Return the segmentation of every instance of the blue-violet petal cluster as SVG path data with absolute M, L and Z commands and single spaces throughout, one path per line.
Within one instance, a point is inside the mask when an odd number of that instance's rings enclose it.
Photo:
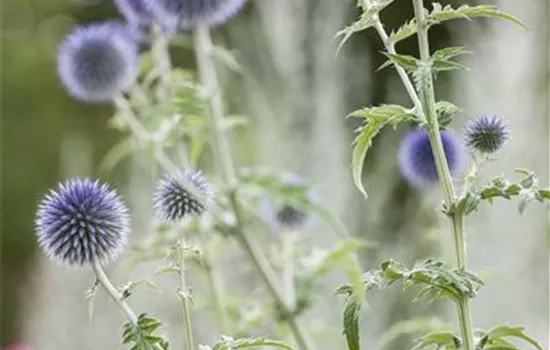
M 109 101 L 121 94 L 131 86 L 136 78 L 138 57 L 138 47 L 136 42 L 129 33 L 127 28 L 119 23 L 111 22 L 99 23 L 75 28 L 64 40 L 60 46 L 57 60 L 59 77 L 70 95 L 80 100 L 91 102 L 102 102 Z
M 130 230 L 129 225 L 130 221 L 127 208 L 119 195 L 107 185 L 88 179 L 70 179 L 58 185 L 57 190 L 50 190 L 39 205 L 36 217 L 36 232 L 40 246 L 50 258 L 73 265 L 82 265 L 94 262 L 106 262 L 116 257 L 125 245 Z
M 205 206 L 194 196 L 192 192 L 185 188 L 184 184 L 192 185 L 197 192 L 203 195 L 206 199 L 206 205 L 212 198 L 212 191 L 209 183 L 203 175 L 201 171 L 197 171 L 186 169 L 175 175 L 168 174 L 161 178 L 157 183 L 154 195 L 154 205 L 157 216 L 169 222 L 180 220 L 191 214 L 201 215 L 205 210 Z
M 424 187 L 437 182 L 438 178 L 437 169 L 428 134 L 426 130 L 422 129 L 415 129 L 410 131 L 405 137 L 399 149 L 398 160 L 399 166 L 401 173 L 408 183 L 416 187 Z M 444 151 L 451 175 L 455 175 L 462 170 L 465 152 L 464 148 L 462 144 L 455 134 L 448 130 L 441 130 L 440 133 Z
M 268 224 L 275 229 L 292 230 L 304 230 L 312 224 L 314 216 L 312 212 L 306 209 L 298 207 L 289 201 L 283 200 L 272 195 L 266 195 L 263 199 L 260 205 L 261 214 Z M 313 190 L 306 187 L 306 183 L 299 177 L 295 176 L 288 180 L 287 185 L 304 191 L 305 201 L 313 203 L 318 201 Z M 298 202 L 303 202 L 303 199 L 299 199 Z
M 501 149 L 509 136 L 507 128 L 507 124 L 504 118 L 496 116 L 482 116 L 468 122 L 465 132 L 466 145 L 472 149 L 478 150 L 483 153 L 493 153 Z
M 140 25 L 147 26 L 152 24 L 153 18 L 153 14 L 151 10 L 151 5 L 149 4 L 149 0 L 115 0 L 115 4 L 119 12 L 124 16 L 126 20 L 132 24 L 136 25 Z
M 184 30 L 191 29 L 201 26 L 212 27 L 223 23 L 238 13 L 242 8 L 247 0 L 147 0 L 151 4 L 150 8 L 159 22 L 171 27 Z

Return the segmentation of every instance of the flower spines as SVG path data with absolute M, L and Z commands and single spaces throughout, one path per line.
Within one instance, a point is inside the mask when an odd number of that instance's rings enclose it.
M 416 129 L 410 131 L 405 137 L 400 147 L 398 157 L 398 162 L 401 173 L 408 183 L 417 187 L 422 187 L 438 182 L 438 177 L 437 170 L 434 156 L 427 131 L 423 129 Z M 451 175 L 455 175 L 462 170 L 464 157 L 464 148 L 462 144 L 455 134 L 448 130 L 441 130 L 440 133 L 444 151 Z
M 117 193 L 105 184 L 87 179 L 71 179 L 59 184 L 57 190 L 52 190 L 44 197 L 39 206 L 36 216 L 36 232 L 39 244 L 48 256 L 55 260 L 65 262 L 71 265 L 83 265 L 94 261 L 105 262 L 116 257 L 126 244 L 130 221 L 127 207 Z
M 202 215 L 206 209 L 199 199 L 195 197 L 191 191 L 185 188 L 186 183 L 191 185 L 206 198 L 206 205 L 211 200 L 212 196 L 210 185 L 200 171 L 186 170 L 176 175 L 167 174 L 157 182 L 154 197 L 154 205 L 157 216 L 167 221 L 173 222 L 184 218 L 192 214 L 198 215 Z
M 465 132 L 466 145 L 470 148 L 483 153 L 493 153 L 501 149 L 509 137 L 506 121 L 502 118 L 497 116 L 482 116 L 468 122 Z
M 138 50 L 137 43 L 132 37 L 131 30 L 119 23 L 111 21 L 103 23 L 98 23 L 76 28 L 68 35 L 59 47 L 57 61 L 59 78 L 71 96 L 81 100 L 92 102 L 103 102 L 111 100 L 129 88 L 134 82 L 137 72 Z
M 198 26 L 203 26 L 212 27 L 223 23 L 238 13 L 242 8 L 247 0 L 147 0 L 155 16 L 160 23 L 164 23 L 169 26 L 184 30 L 195 28 Z

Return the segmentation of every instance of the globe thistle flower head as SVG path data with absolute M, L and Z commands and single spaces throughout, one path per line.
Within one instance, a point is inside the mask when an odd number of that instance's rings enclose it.
M 272 195 L 268 195 L 263 198 L 260 208 L 262 216 L 271 227 L 275 229 L 292 230 L 303 230 L 308 228 L 313 222 L 314 217 L 313 213 L 292 203 L 289 201 L 278 198 Z M 319 201 L 315 192 L 311 189 L 306 188 L 306 182 L 301 178 L 295 176 L 288 180 L 287 185 L 291 188 L 295 188 L 299 191 L 305 191 L 306 200 L 314 203 Z M 303 200 L 297 200 L 301 202 Z
M 401 144 L 398 155 L 398 162 L 401 173 L 408 183 L 416 187 L 425 187 L 438 181 L 438 175 L 435 160 L 427 131 L 423 129 L 414 129 L 407 134 Z M 441 130 L 440 133 L 444 151 L 451 175 L 456 175 L 462 170 L 465 152 L 462 144 L 455 134 L 448 130 Z
M 129 88 L 133 83 L 137 73 L 138 51 L 137 43 L 132 30 L 116 21 L 108 21 L 75 28 L 64 40 L 58 49 L 57 65 L 59 77 L 70 95 L 77 99 L 90 102 L 105 102 L 111 100 Z
M 468 122 L 465 132 L 466 145 L 470 148 L 483 153 L 493 153 L 501 149 L 509 137 L 506 121 L 502 118 L 497 116 L 482 116 Z
M 161 178 L 157 183 L 154 195 L 154 205 L 157 216 L 166 221 L 173 222 L 184 218 L 192 214 L 202 215 L 206 209 L 199 199 L 194 196 L 192 191 L 184 187 L 188 184 L 194 187 L 194 190 L 203 195 L 206 199 L 206 205 L 208 205 L 212 199 L 213 195 L 210 185 L 203 175 L 201 171 L 195 171 L 187 169 L 176 175 L 168 174 Z
M 36 216 L 36 232 L 40 246 L 50 258 L 73 265 L 83 265 L 94 261 L 106 262 L 116 257 L 125 245 L 129 231 L 129 220 L 128 209 L 118 194 L 107 185 L 87 179 L 70 179 L 58 185 L 57 190 L 51 190 L 40 202 Z
M 183 30 L 192 29 L 201 26 L 213 27 L 222 24 L 235 15 L 242 9 L 247 0 L 147 0 L 150 4 L 150 8 L 159 22 L 164 23 L 170 27 L 176 27 Z

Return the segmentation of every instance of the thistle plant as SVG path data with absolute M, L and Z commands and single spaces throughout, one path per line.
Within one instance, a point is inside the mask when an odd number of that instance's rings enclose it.
M 399 165 L 404 177 L 411 185 L 422 187 L 439 182 L 444 196 L 442 212 L 450 221 L 454 257 L 452 267 L 430 258 L 409 268 L 392 260 L 382 262 L 380 270 L 367 271 L 364 278 L 367 291 L 400 282 L 404 288 L 418 287 L 418 297 L 449 299 L 455 303 L 460 332 L 445 331 L 431 333 L 420 339 L 414 349 L 463 349 L 468 350 L 506 348 L 520 349 L 508 339 L 516 337 L 525 341 L 535 348 L 542 349 L 541 345 L 525 333 L 523 328 L 500 325 L 488 331 L 474 329 L 469 303 L 483 285 L 483 280 L 467 269 L 464 221 L 467 215 L 475 211 L 483 199 L 492 202 L 495 197 L 510 199 L 515 196 L 520 197 L 519 209 L 522 213 L 530 201 L 549 199 L 548 189 L 539 189 L 535 174 L 528 170 L 522 169 L 516 170 L 525 177 L 518 183 L 511 183 L 500 177 L 494 178 L 489 186 L 481 187 L 476 185 L 479 167 L 488 159 L 485 155 L 497 152 L 507 140 L 509 132 L 503 117 L 480 117 L 469 123 L 464 136 L 465 142 L 472 152 L 471 166 L 464 179 L 462 191 L 458 193 L 452 177 L 460 171 L 460 163 L 465 151 L 458 140 L 445 128 L 459 108 L 446 101 L 436 101 L 434 85 L 435 76 L 441 72 L 465 68 L 453 59 L 467 51 L 460 47 L 445 48 L 432 52 L 428 38 L 428 32 L 433 26 L 449 20 L 479 17 L 491 17 L 509 20 L 523 26 L 520 20 L 491 6 L 481 5 L 472 7 L 465 5 L 458 8 L 432 3 L 432 10 L 425 8 L 423 0 L 412 0 L 415 17 L 395 31 L 387 33 L 380 19 L 379 13 L 391 4 L 393 0 L 358 0 L 358 6 L 362 12 L 361 18 L 337 34 L 343 38 L 340 48 L 354 33 L 374 28 L 385 47 L 384 55 L 389 59 L 381 68 L 394 66 L 414 106 L 408 108 L 397 105 L 385 105 L 357 110 L 350 115 L 365 121 L 358 129 L 353 151 L 353 172 L 355 185 L 363 195 L 367 197 L 362 181 L 363 162 L 373 139 L 385 125 L 390 124 L 395 128 L 399 123 L 412 123 L 421 128 L 407 133 L 399 152 Z M 343 317 L 344 329 L 350 350 L 359 349 L 359 311 L 363 302 L 347 285 L 339 287 L 338 292 L 348 295 Z M 396 43 L 415 35 L 417 36 L 419 57 L 397 54 L 395 47 Z
M 50 258 L 76 266 L 91 265 L 96 277 L 90 295 L 100 283 L 129 321 L 122 327 L 122 343 L 133 349 L 159 349 L 178 348 L 170 340 L 174 335 L 158 335 L 163 322 L 143 313 L 137 316 L 127 304 L 139 282 L 132 280 L 119 289 L 113 285 L 101 267 L 119 257 L 128 239 L 131 245 L 125 257 L 134 264 L 151 259 L 162 264 L 154 275 L 144 279 L 149 284 L 160 274 L 174 274 L 177 278 L 177 294 L 181 302 L 181 349 L 237 349 L 253 347 L 277 347 L 287 349 L 314 350 L 323 345 L 307 320 L 307 311 L 315 305 L 326 275 L 337 270 L 350 282 L 337 288 L 337 293 L 346 295 L 343 322 L 345 339 L 350 350 L 359 350 L 359 314 L 370 292 L 400 282 L 405 287 L 419 287 L 419 296 L 451 299 L 456 305 L 460 332 L 444 331 L 429 333 L 413 349 L 519 349 L 507 339 L 515 336 L 542 350 L 537 342 L 527 336 L 522 327 L 498 326 L 488 331 L 474 330 L 469 303 L 484 282 L 467 268 L 464 221 L 485 200 L 518 197 L 522 212 L 530 201 L 550 199 L 550 190 L 539 188 L 535 173 L 520 169 L 521 180 L 515 183 L 498 176 L 485 186 L 478 185 L 478 170 L 507 142 L 510 133 L 502 117 L 480 117 L 470 122 L 461 136 L 451 128 L 453 116 L 460 110 L 450 102 L 435 100 L 434 74 L 464 67 L 452 59 L 465 52 L 462 48 L 447 48 L 431 53 L 427 33 L 430 27 L 448 20 L 475 17 L 498 17 L 521 23 L 515 17 L 487 6 L 453 8 L 434 4 L 431 12 L 424 8 L 423 0 L 413 0 L 416 17 L 391 34 L 386 33 L 378 13 L 390 5 L 393 0 L 360 0 L 361 19 L 341 32 L 345 41 L 356 32 L 373 27 L 382 39 L 388 60 L 382 67 L 395 67 L 412 101 L 412 106 L 386 105 L 364 108 L 350 114 L 362 120 L 353 149 L 353 179 L 360 192 L 367 197 L 362 181 L 362 165 L 373 139 L 384 126 L 408 123 L 410 127 L 396 156 L 403 179 L 419 191 L 426 191 L 440 183 L 444 197 L 442 212 L 451 222 L 454 257 L 453 265 L 429 257 L 410 268 L 394 260 L 383 261 L 379 270 L 363 271 L 354 253 L 370 244 L 351 237 L 344 225 L 323 206 L 322 195 L 300 176 L 283 170 L 241 166 L 234 157 L 235 129 L 248 127 L 246 118 L 229 115 L 218 71 L 235 67 L 236 58 L 231 51 L 215 44 L 210 30 L 238 15 L 246 0 L 114 0 L 114 4 L 128 23 L 108 21 L 75 28 L 59 46 L 58 75 L 69 96 L 88 103 L 112 103 L 116 111 L 110 122 L 124 137 L 106 156 L 99 172 L 106 176 L 126 157 L 137 153 L 151 162 L 155 181 L 150 203 L 156 216 L 151 218 L 152 233 L 140 239 L 132 238 L 128 210 L 121 197 L 107 185 L 87 179 L 69 179 L 44 197 L 37 210 L 36 229 L 39 244 Z M 254 285 L 260 290 L 259 297 L 250 289 L 240 300 L 236 293 L 240 266 L 231 266 L 231 278 L 225 275 L 224 257 L 233 252 L 245 257 L 254 274 Z M 212 328 L 221 331 L 217 343 L 204 346 L 196 335 L 194 317 L 201 304 L 215 313 Z M 191 36 L 197 73 L 179 67 L 170 54 L 170 45 L 181 36 Z M 317 242 L 302 244 L 303 234 L 319 221 L 330 227 L 338 241 L 323 249 L 314 249 Z M 417 34 L 420 58 L 396 53 L 395 43 Z M 205 274 L 209 289 L 196 292 L 189 284 L 189 275 Z M 275 254 L 264 241 L 275 236 Z M 268 328 L 269 338 L 251 336 Z M 462 191 L 457 191 L 453 181 L 463 179 Z M 331 331 L 330 325 L 323 325 L 321 332 Z M 472 156 L 467 168 L 468 150 Z

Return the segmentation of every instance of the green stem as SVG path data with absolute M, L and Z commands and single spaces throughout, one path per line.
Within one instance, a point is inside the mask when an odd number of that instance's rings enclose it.
M 138 319 L 134 312 L 131 309 L 122 296 L 113 285 L 108 278 L 102 268 L 100 263 L 98 261 L 94 260 L 91 265 L 96 276 L 97 280 L 103 287 L 107 292 L 111 298 L 117 305 L 121 310 L 124 315 L 128 320 L 132 324 L 136 327 L 138 326 Z M 159 344 L 155 344 L 155 349 L 159 350 L 163 350 Z
M 194 350 L 193 331 L 191 315 L 190 299 L 191 299 L 187 285 L 186 280 L 185 269 L 186 271 L 185 261 L 184 244 L 182 240 L 177 243 L 178 265 L 179 279 L 180 287 L 178 293 L 181 299 L 182 304 L 183 322 L 183 334 L 185 334 L 184 349 L 189 350 Z
M 206 239 L 206 234 L 201 230 L 200 234 L 202 243 L 204 248 L 203 252 L 208 263 L 207 268 L 207 273 L 210 285 L 212 290 L 216 313 L 218 318 L 221 329 L 224 334 L 232 334 L 232 328 L 226 306 L 227 305 L 224 284 L 218 272 L 216 261 L 214 261 L 214 255 Z
M 224 113 L 220 90 L 212 57 L 213 45 L 208 27 L 197 27 L 194 32 L 196 59 L 200 80 L 208 95 L 210 109 L 211 125 L 213 133 L 213 147 L 218 167 L 225 184 L 228 188 L 228 196 L 236 219 L 237 239 L 258 271 L 268 290 L 281 310 L 292 331 L 299 348 L 303 350 L 311 349 L 306 339 L 305 333 L 298 323 L 292 311 L 285 302 L 282 292 L 278 288 L 272 269 L 262 253 L 248 237 L 244 229 L 245 222 L 241 207 L 236 192 L 237 178 L 223 124 Z
M 406 90 L 418 111 L 422 115 L 422 105 L 420 100 L 417 94 L 413 84 L 410 79 L 406 71 L 401 67 L 397 65 L 394 65 L 397 72 Z M 389 40 L 389 37 L 383 26 L 378 14 L 373 15 L 374 27 L 381 39 L 388 53 L 392 54 L 396 54 L 395 44 Z M 363 4 L 366 9 L 369 9 L 372 5 L 370 0 L 363 0 Z
M 429 66 L 430 56 L 427 21 L 425 17 L 426 11 L 423 4 L 423 0 L 413 0 L 415 16 L 418 29 L 418 37 L 420 56 L 422 66 L 418 69 L 423 69 L 422 83 L 421 87 L 420 96 L 428 128 L 431 147 L 433 151 L 439 179 L 442 185 L 445 200 L 447 207 L 451 207 L 455 202 L 455 191 L 443 147 L 435 107 L 435 97 L 433 81 L 433 77 Z M 460 212 L 456 212 L 449 218 L 452 220 L 454 253 L 456 267 L 460 269 L 466 269 L 466 250 L 465 237 L 463 227 L 464 214 Z M 458 300 L 458 314 L 462 337 L 463 347 L 466 350 L 474 350 L 475 348 L 469 305 L 469 300 L 463 297 Z

